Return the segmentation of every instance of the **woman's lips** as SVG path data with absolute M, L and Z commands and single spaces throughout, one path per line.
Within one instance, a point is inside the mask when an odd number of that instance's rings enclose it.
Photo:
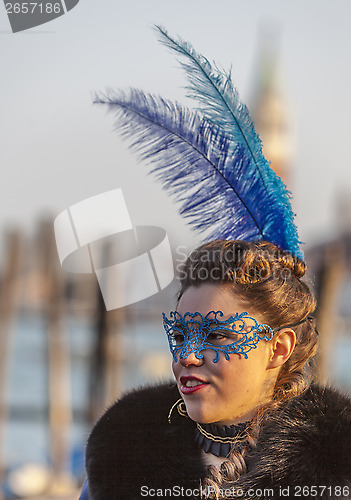
M 180 379 L 181 386 L 180 389 L 183 394 L 191 394 L 198 391 L 208 385 L 208 382 L 205 381 L 197 377 L 189 376 L 181 376 Z

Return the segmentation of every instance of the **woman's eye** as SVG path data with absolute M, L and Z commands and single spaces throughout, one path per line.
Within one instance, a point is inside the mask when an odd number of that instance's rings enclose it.
M 213 332 L 208 335 L 207 340 L 211 342 L 218 342 L 226 340 L 228 340 L 228 335 L 218 332 Z
M 230 332 L 227 332 L 215 331 L 208 334 L 207 338 L 207 342 L 216 344 L 215 343 L 220 344 L 218 343 L 225 344 L 229 344 L 233 343 L 238 339 L 237 335 L 235 335 Z

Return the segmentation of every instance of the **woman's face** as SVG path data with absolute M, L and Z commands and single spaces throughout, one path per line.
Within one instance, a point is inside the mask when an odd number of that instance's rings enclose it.
M 203 358 L 199 360 L 192 351 L 186 358 L 179 358 L 172 366 L 180 394 L 184 400 L 189 417 L 195 421 L 202 423 L 214 423 L 228 425 L 251 419 L 260 405 L 269 400 L 272 394 L 277 374 L 276 370 L 270 369 L 269 364 L 272 354 L 272 343 L 265 340 L 260 340 L 256 348 L 249 350 L 247 360 L 242 354 L 230 354 L 228 361 L 223 353 L 219 354 L 218 362 L 214 363 L 215 353 L 210 350 L 202 350 Z M 225 320 L 238 313 L 247 312 L 260 323 L 264 323 L 264 319 L 256 313 L 254 307 L 245 306 L 226 285 L 204 284 L 198 287 L 191 287 L 186 290 L 179 303 L 177 311 L 181 314 L 199 312 L 204 316 L 211 311 L 221 311 L 225 314 L 220 318 Z M 250 327 L 250 320 L 246 320 L 245 325 Z

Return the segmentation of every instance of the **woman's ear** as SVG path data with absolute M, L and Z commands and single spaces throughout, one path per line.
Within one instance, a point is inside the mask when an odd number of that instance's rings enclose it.
M 276 368 L 280 367 L 288 360 L 292 353 L 296 343 L 296 337 L 295 332 L 291 329 L 287 328 L 281 330 L 276 336 L 273 340 L 270 360 L 269 361 L 268 368 Z

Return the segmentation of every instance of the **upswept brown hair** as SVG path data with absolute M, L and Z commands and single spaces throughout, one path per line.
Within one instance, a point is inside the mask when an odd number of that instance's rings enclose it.
M 220 471 L 211 466 L 204 486 L 217 487 L 218 492 L 224 488 L 233 486 L 236 480 L 246 472 L 245 456 L 255 447 L 261 423 L 268 413 L 277 409 L 283 401 L 299 395 L 309 387 L 313 374 L 312 359 L 317 351 L 317 336 L 314 319 L 310 316 L 315 310 L 316 302 L 312 289 L 302 278 L 306 271 L 306 264 L 301 259 L 281 250 L 269 242 L 250 242 L 230 240 L 217 240 L 203 245 L 193 251 L 187 259 L 180 273 L 181 287 L 178 300 L 191 285 L 197 287 L 204 283 L 227 285 L 244 304 L 249 305 L 262 316 L 265 322 L 273 328 L 277 328 L 292 325 L 296 335 L 296 344 L 292 354 L 280 369 L 274 389 L 272 401 L 260 408 L 252 423 L 245 445 L 239 450 L 233 450 L 223 464 Z

